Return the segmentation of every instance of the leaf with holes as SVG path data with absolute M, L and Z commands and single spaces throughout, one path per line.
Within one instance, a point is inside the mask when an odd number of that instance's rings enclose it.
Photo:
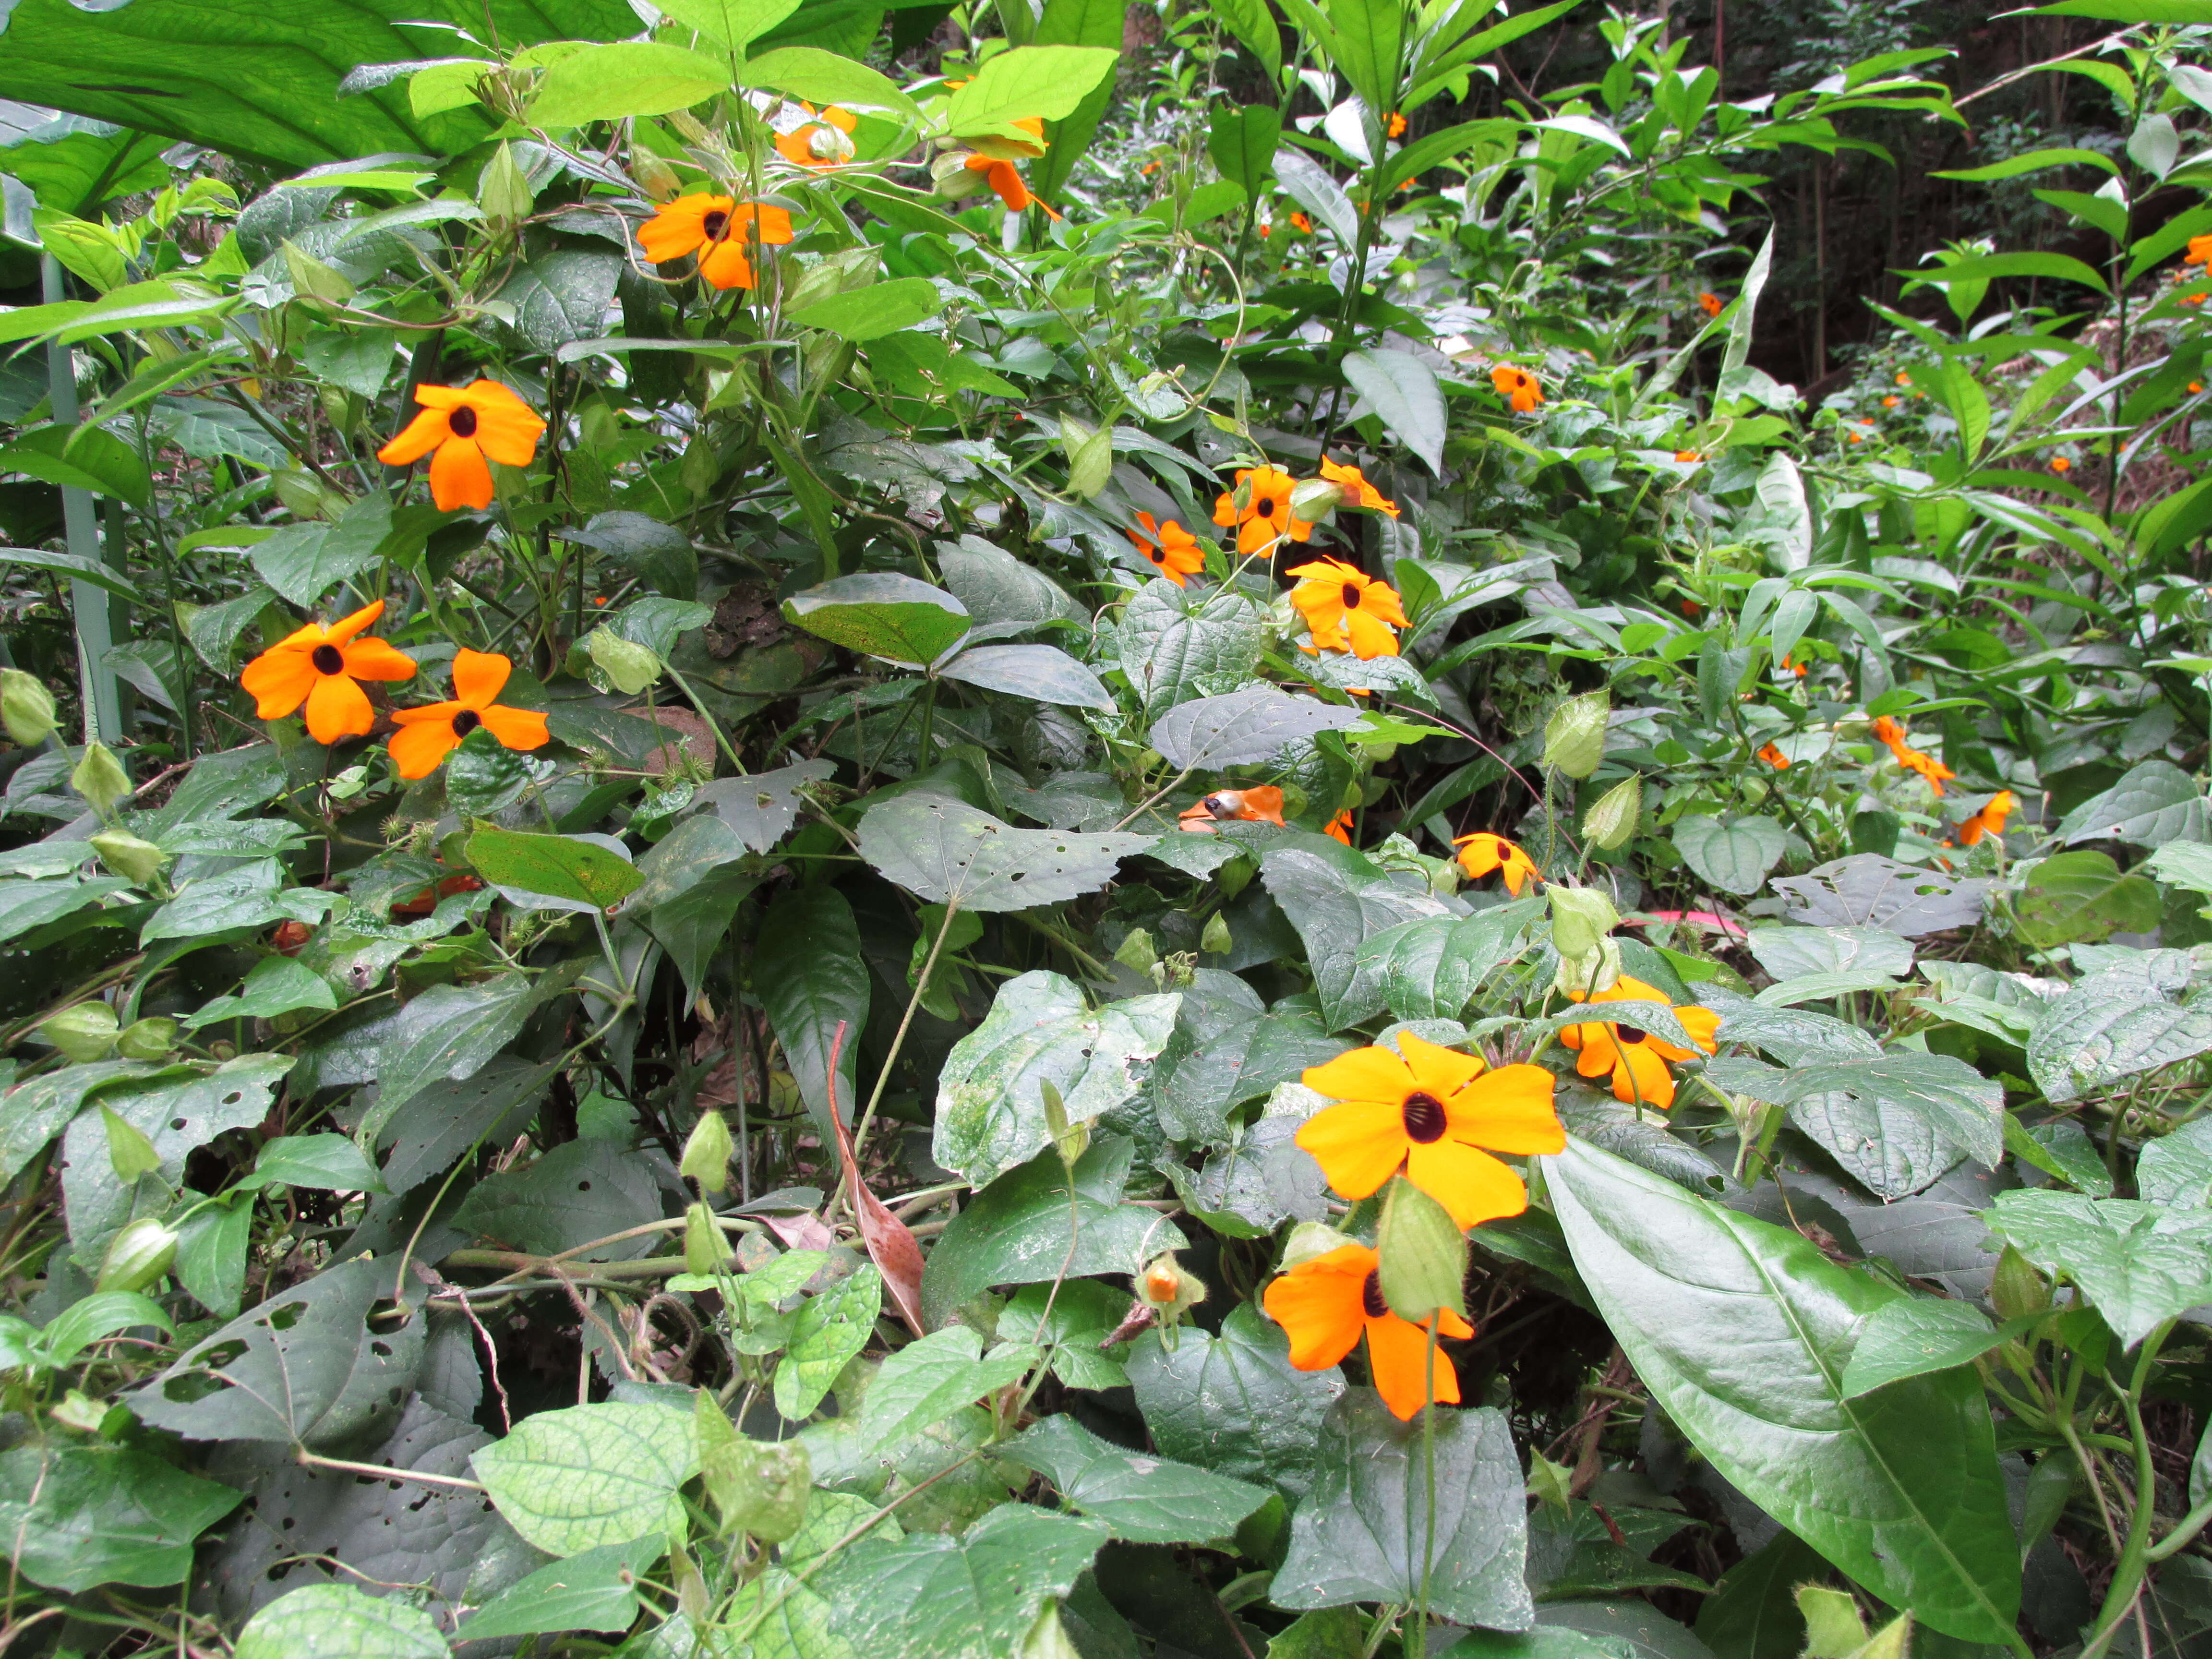
M 1121 860 L 1151 847 L 1154 836 L 1014 829 L 971 805 L 933 797 L 909 794 L 872 809 L 861 822 L 859 851 L 884 877 L 930 902 L 957 905 L 962 910 L 997 912 L 1025 909 L 1092 892 L 1114 879 Z
M 496 1173 L 474 1184 L 453 1218 L 454 1224 L 508 1248 L 541 1255 L 560 1255 L 663 1218 L 660 1191 L 648 1167 L 616 1142 L 585 1139 L 556 1146 L 524 1168 Z M 581 1260 L 624 1261 L 649 1253 L 659 1241 L 647 1236 L 619 1240 L 586 1252 Z
M 825 781 L 836 776 L 836 764 L 826 760 L 808 760 L 771 771 L 708 782 L 696 791 L 695 801 L 736 831 L 740 840 L 755 853 L 767 853 L 789 831 L 806 801 L 803 792 L 807 786 Z
M 1784 899 L 1785 921 L 1818 927 L 1875 927 L 1910 938 L 1972 925 L 1980 919 L 1989 880 L 1957 877 L 1941 871 L 1908 865 L 1877 854 L 1857 854 L 1817 866 L 1802 876 L 1774 878 L 1771 890 Z
M 501 1514 L 527 1541 L 549 1553 L 566 1556 L 607 1544 L 622 1544 L 647 1534 L 681 1533 L 686 1522 L 678 1489 L 699 1470 L 699 1455 L 691 1413 L 661 1406 L 608 1401 L 532 1414 L 504 1439 L 475 1452 L 471 1463 Z

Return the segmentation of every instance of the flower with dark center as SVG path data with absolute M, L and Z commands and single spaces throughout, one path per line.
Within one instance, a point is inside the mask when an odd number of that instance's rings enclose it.
M 305 706 L 307 728 L 317 742 L 327 744 L 369 732 L 374 722 L 374 710 L 356 681 L 401 681 L 415 674 L 416 663 L 380 638 L 356 638 L 380 617 L 385 604 L 380 599 L 331 625 L 308 623 L 258 655 L 242 671 L 240 685 L 257 700 L 257 714 L 264 720 L 282 718 Z
M 472 731 L 486 728 L 504 748 L 522 750 L 536 750 L 550 740 L 547 720 L 543 713 L 500 705 L 495 700 L 511 676 L 513 663 L 504 655 L 462 649 L 453 663 L 453 700 L 394 712 L 393 720 L 401 726 L 388 746 L 400 776 L 411 781 L 428 775 Z
M 647 260 L 664 266 L 696 255 L 698 275 L 713 288 L 750 289 L 756 285 L 749 250 L 751 244 L 781 245 L 793 240 L 793 230 L 788 210 L 771 204 L 757 202 L 740 204 L 730 197 L 696 193 L 682 196 L 661 207 L 637 232 Z
M 378 453 L 378 459 L 390 465 L 406 466 L 427 453 L 431 455 L 429 481 L 434 501 L 441 511 L 489 507 L 495 496 L 489 462 L 524 468 L 533 459 L 546 423 L 515 393 L 498 382 L 480 379 L 464 387 L 422 385 L 412 393 L 422 411 Z
M 1347 1199 L 1362 1199 L 1378 1190 L 1402 1166 L 1413 1183 L 1443 1206 L 1462 1229 L 1523 1211 L 1527 1195 L 1520 1176 L 1491 1153 L 1529 1154 L 1557 1152 L 1565 1147 L 1565 1134 L 1553 1108 L 1554 1078 L 1540 1066 L 1516 1064 L 1489 1072 L 1484 1060 L 1401 1033 L 1397 1052 L 1376 1045 L 1352 1050 L 1303 1073 L 1304 1085 L 1338 1102 L 1316 1115 L 1297 1133 L 1297 1144 L 1314 1156 L 1336 1192 Z
M 1591 1020 L 1568 1026 L 1559 1034 L 1562 1046 L 1578 1054 L 1577 1073 L 1589 1079 L 1611 1074 L 1612 1093 L 1621 1101 L 1668 1110 L 1674 1099 L 1674 1082 L 1668 1065 L 1717 1052 L 1719 1014 L 1696 1006 L 1674 1006 L 1665 994 L 1647 982 L 1623 975 L 1611 988 L 1591 996 L 1571 992 L 1575 1000 L 1599 1004 L 1644 1001 L 1671 1007 L 1677 1021 L 1696 1045 L 1695 1051 L 1671 1043 L 1640 1027 L 1622 1021 Z
M 1453 843 L 1462 870 L 1469 879 L 1480 879 L 1493 872 L 1501 872 L 1504 885 L 1517 898 L 1530 878 L 1541 879 L 1540 870 L 1527 853 L 1511 842 L 1492 832 L 1479 832 L 1455 838 Z
M 1139 512 L 1136 516 L 1145 532 L 1124 532 L 1134 546 L 1158 569 L 1159 574 L 1179 587 L 1187 586 L 1188 577 L 1204 569 L 1205 555 L 1196 538 L 1175 519 L 1158 523 L 1150 513 Z
M 1322 478 L 1338 486 L 1340 495 L 1340 507 L 1380 511 L 1395 519 L 1400 516 L 1400 508 L 1366 479 L 1358 466 L 1334 462 L 1323 456 L 1320 465 Z
M 1425 1403 L 1458 1404 L 1462 1397 L 1456 1370 L 1442 1352 L 1435 1356 L 1431 1390 L 1430 1322 L 1414 1323 L 1390 1310 L 1381 1289 L 1378 1252 L 1364 1244 L 1351 1243 L 1292 1266 L 1270 1283 L 1261 1299 L 1266 1311 L 1287 1334 L 1293 1368 L 1309 1371 L 1328 1370 L 1341 1362 L 1365 1339 L 1372 1382 L 1390 1411 L 1401 1420 L 1411 1420 Z M 1443 1309 L 1433 1322 L 1437 1336 L 1462 1340 L 1474 1335 L 1474 1327 L 1457 1314 Z
M 857 127 L 857 119 L 849 111 L 833 106 L 821 110 L 819 117 L 776 137 L 775 149 L 785 159 L 812 170 L 837 167 L 853 160 L 857 152 L 851 136 Z M 813 106 L 804 102 L 799 106 L 811 118 L 817 114 Z
M 1290 595 L 1292 605 L 1305 620 L 1316 647 L 1351 652 L 1362 660 L 1399 654 L 1396 629 L 1407 623 L 1397 591 L 1341 560 L 1325 558 L 1292 568 L 1289 574 L 1300 579 Z
M 1312 525 L 1291 515 L 1291 497 L 1297 485 L 1291 475 L 1279 468 L 1265 467 L 1237 472 L 1237 489 L 1218 496 L 1212 520 L 1218 527 L 1237 527 L 1238 552 L 1248 556 L 1267 551 L 1285 538 L 1304 542 L 1310 538 Z

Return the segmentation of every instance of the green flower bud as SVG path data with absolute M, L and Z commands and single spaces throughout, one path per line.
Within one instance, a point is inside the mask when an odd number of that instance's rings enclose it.
M 1553 928 L 1553 943 L 1561 958 L 1583 957 L 1619 924 L 1620 915 L 1606 894 L 1595 889 L 1552 884 L 1547 890 Z
M 1040 1083 L 1041 1099 L 1048 1133 L 1064 1166 L 1072 1170 L 1090 1146 L 1091 1119 L 1071 1119 L 1060 1090 L 1048 1079 Z
M 686 1209 L 684 1250 L 686 1272 L 699 1275 L 712 1275 L 727 1269 L 729 1255 L 710 1207 L 702 1202 L 695 1202 Z
M 282 243 L 282 253 L 296 294 L 302 298 L 342 303 L 353 298 L 356 292 L 354 283 L 334 267 L 305 252 L 288 239 Z
M 1232 934 L 1223 914 L 1218 911 L 1208 919 L 1200 938 L 1201 952 L 1226 956 L 1232 949 L 1234 942 Z
M 1057 1603 L 1048 1601 L 1024 1638 L 1018 1659 L 1082 1659 L 1081 1650 L 1075 1645 L 1063 1625 Z
M 97 1291 L 142 1291 L 160 1279 L 168 1270 L 176 1255 L 179 1236 L 159 1219 L 143 1216 L 126 1224 L 111 1241 L 94 1283 Z
M 695 1396 L 695 1415 L 703 1483 L 726 1528 L 738 1528 L 764 1542 L 780 1543 L 793 1536 L 803 1521 L 811 1482 L 811 1456 L 804 1442 L 793 1440 L 773 1444 L 749 1440 L 732 1427 L 709 1391 L 703 1390 Z
M 1553 988 L 1562 994 L 1588 996 L 1611 989 L 1618 981 L 1623 969 L 1619 942 L 1609 935 L 1600 939 L 1590 951 L 1578 957 L 1562 957 L 1554 975 Z
M 650 648 L 629 641 L 601 625 L 585 637 L 584 645 L 596 678 L 603 679 L 608 686 L 626 695 L 637 695 L 659 680 L 663 672 L 662 661 Z
M 1583 831 L 1585 839 L 1601 850 L 1613 852 L 1626 846 L 1637 829 L 1641 806 L 1641 778 L 1631 777 L 1608 791 L 1594 804 L 1583 820 Z
M 114 1010 L 103 1002 L 89 1001 L 70 1007 L 46 1020 L 37 1029 L 37 1035 L 74 1063 L 86 1063 L 106 1058 L 114 1050 L 119 1024 Z
M 508 145 L 502 143 L 480 174 L 478 197 L 489 221 L 513 224 L 529 216 L 535 196 L 526 173 L 516 161 Z
M 1601 690 L 1578 696 L 1562 704 L 1546 723 L 1542 763 L 1576 779 L 1587 778 L 1595 771 L 1603 759 L 1607 725 L 1610 709 L 1609 693 Z
M 1297 482 L 1291 496 L 1289 508 L 1292 519 L 1310 522 L 1334 509 L 1343 500 L 1343 491 L 1337 483 L 1323 478 L 1314 478 Z
M 26 746 L 43 741 L 58 729 L 54 699 L 43 684 L 28 673 L 15 668 L 0 670 L 0 720 L 12 741 Z
M 2050 1281 L 2014 1247 L 2007 1244 L 1994 1271 L 1990 1302 L 2002 1321 L 2048 1311 L 2052 1304 Z
M 90 844 L 107 867 L 141 887 L 150 885 L 171 856 L 158 847 L 120 829 L 106 830 L 92 837 Z
M 1127 934 L 1113 959 L 1139 972 L 1148 972 L 1159 957 L 1148 930 L 1136 927 Z
M 1206 1300 L 1207 1292 L 1204 1282 L 1181 1267 L 1173 1251 L 1161 1252 L 1132 1282 L 1133 1292 L 1165 1322 L 1170 1322 L 1188 1309 Z
M 706 1192 L 720 1193 L 727 1186 L 727 1165 L 735 1148 L 732 1137 L 720 1113 L 710 1110 L 702 1115 L 684 1145 L 679 1168 L 681 1175 L 699 1183 Z
M 132 787 L 127 772 L 112 751 L 96 739 L 88 744 L 82 757 L 70 775 L 70 784 L 102 820 L 111 817 L 115 805 L 131 793 Z
M 1381 1290 L 1389 1306 L 1401 1317 L 1418 1322 L 1427 1322 L 1441 1309 L 1464 1316 L 1463 1283 L 1468 1264 L 1468 1243 L 1443 1206 L 1403 1176 L 1395 1176 L 1386 1189 L 1377 1238 Z
M 143 1176 L 158 1171 L 162 1163 L 159 1153 L 145 1133 L 104 1103 L 100 1107 L 111 1164 L 118 1179 L 126 1186 L 134 1185 Z
M 118 1053 L 125 1059 L 151 1060 L 164 1058 L 175 1048 L 179 1027 L 177 1020 L 165 1017 L 143 1018 L 121 1031 L 115 1041 Z
M 1285 1272 L 1355 1241 L 1345 1234 L 1322 1223 L 1305 1221 L 1294 1228 L 1285 1246 L 1278 1270 Z

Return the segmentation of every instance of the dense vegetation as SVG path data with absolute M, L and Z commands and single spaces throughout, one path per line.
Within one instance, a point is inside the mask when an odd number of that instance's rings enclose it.
M 307 1659 L 619 1653 L 633 1659 L 1747 1659 L 2212 1653 L 2212 622 L 2200 428 L 2212 379 L 2212 0 L 1607 10 L 1576 0 L 999 1 L 613 0 L 20 0 L 0 22 L 8 231 L 0 252 L 0 1651 Z

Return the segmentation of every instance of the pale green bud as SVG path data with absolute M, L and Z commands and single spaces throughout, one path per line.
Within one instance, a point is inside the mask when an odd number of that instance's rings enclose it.
M 1607 894 L 1595 889 L 1553 884 L 1546 889 L 1553 927 L 1553 942 L 1560 957 L 1572 959 L 1585 956 L 1619 924 L 1620 915 Z
M 1056 1602 L 1048 1601 L 1024 1640 L 1018 1659 L 1082 1659 L 1082 1654 L 1065 1629 Z
M 514 159 L 510 146 L 503 143 L 483 168 L 479 179 L 478 198 L 487 218 L 495 223 L 514 224 L 530 215 L 535 196 L 526 173 Z
M 1222 913 L 1217 912 L 1208 919 L 1200 938 L 1201 952 L 1226 956 L 1232 949 L 1234 943 L 1231 931 Z
M 46 1020 L 36 1029 L 40 1038 L 60 1051 L 65 1058 L 75 1063 L 86 1063 L 106 1058 L 114 1049 L 120 1024 L 113 1009 L 104 1003 L 90 1000 L 68 1008 Z
M 703 1202 L 695 1202 L 686 1209 L 684 1250 L 686 1272 L 699 1275 L 711 1275 L 727 1270 L 729 1255 L 711 1208 Z
M 1280 1270 L 1285 1272 L 1356 1241 L 1335 1229 L 1320 1222 L 1304 1222 L 1294 1228 L 1285 1246 L 1280 1263 Z
M 70 784 L 102 820 L 111 817 L 117 804 L 130 794 L 132 787 L 128 774 L 116 756 L 106 744 L 96 740 L 88 744 L 84 755 L 70 775 Z
M 1546 722 L 1542 763 L 1576 779 L 1589 777 L 1602 762 L 1610 705 L 1609 693 L 1601 690 L 1578 696 L 1562 704 Z
M 1583 831 L 1585 839 L 1601 850 L 1613 852 L 1626 846 L 1637 829 L 1641 808 L 1641 780 L 1632 776 L 1606 793 L 1594 804 L 1583 820 Z
M 111 1241 L 94 1284 L 99 1291 L 142 1291 L 162 1278 L 175 1259 L 179 1236 L 159 1219 L 144 1216 L 126 1224 Z
M 177 1020 L 165 1017 L 148 1017 L 138 1020 L 121 1030 L 117 1039 L 117 1052 L 125 1059 L 149 1060 L 164 1058 L 175 1048 L 179 1027 Z
M 1806 1654 L 1809 1659 L 1849 1659 L 1868 1644 L 1868 1632 L 1855 1597 L 1848 1591 L 1808 1584 L 1798 1587 L 1795 1596 L 1806 1626 Z
M 1395 1176 L 1386 1189 L 1377 1237 L 1381 1287 L 1385 1301 L 1399 1316 L 1418 1322 L 1425 1322 L 1443 1309 L 1464 1316 L 1463 1283 L 1468 1264 L 1467 1241 L 1443 1206 L 1403 1176 Z
M 1040 1082 L 1041 1099 L 1048 1134 L 1064 1165 L 1071 1170 L 1090 1146 L 1091 1119 L 1071 1119 L 1060 1090 L 1048 1079 Z
M 2053 1305 L 2050 1281 L 2014 1248 L 2007 1244 L 1994 1273 L 1990 1300 L 2001 1320 L 2008 1320 L 2046 1311 Z
M 106 867 L 143 888 L 151 884 L 171 857 L 157 846 L 118 828 L 92 836 L 90 844 Z
M 659 680 L 663 672 L 662 661 L 650 648 L 629 641 L 601 625 L 585 637 L 584 644 L 592 666 L 611 688 L 626 695 L 637 695 Z
M 29 673 L 15 668 L 0 669 L 0 720 L 12 741 L 26 746 L 43 741 L 58 729 L 54 698 L 44 684 Z
M 1589 951 L 1578 957 L 1562 956 L 1554 975 L 1553 988 L 1559 994 L 1589 996 L 1612 989 L 1621 975 L 1622 963 L 1619 941 L 1609 935 L 1600 939 Z
M 734 1142 L 726 1122 L 718 1112 L 710 1110 L 702 1114 L 684 1145 L 679 1168 L 681 1176 L 697 1182 L 705 1191 L 720 1193 L 727 1186 L 727 1166 L 734 1150 Z
M 334 267 L 306 252 L 288 239 L 281 244 L 283 258 L 295 292 L 301 297 L 342 304 L 353 298 L 356 291 L 354 283 Z
M 1140 972 L 1148 972 L 1159 957 L 1147 929 L 1137 928 L 1130 931 L 1115 954 L 1114 960 Z
M 1290 498 L 1289 510 L 1292 519 L 1310 522 L 1334 510 L 1342 501 L 1343 492 L 1339 484 L 1326 479 L 1318 477 L 1297 482 Z

